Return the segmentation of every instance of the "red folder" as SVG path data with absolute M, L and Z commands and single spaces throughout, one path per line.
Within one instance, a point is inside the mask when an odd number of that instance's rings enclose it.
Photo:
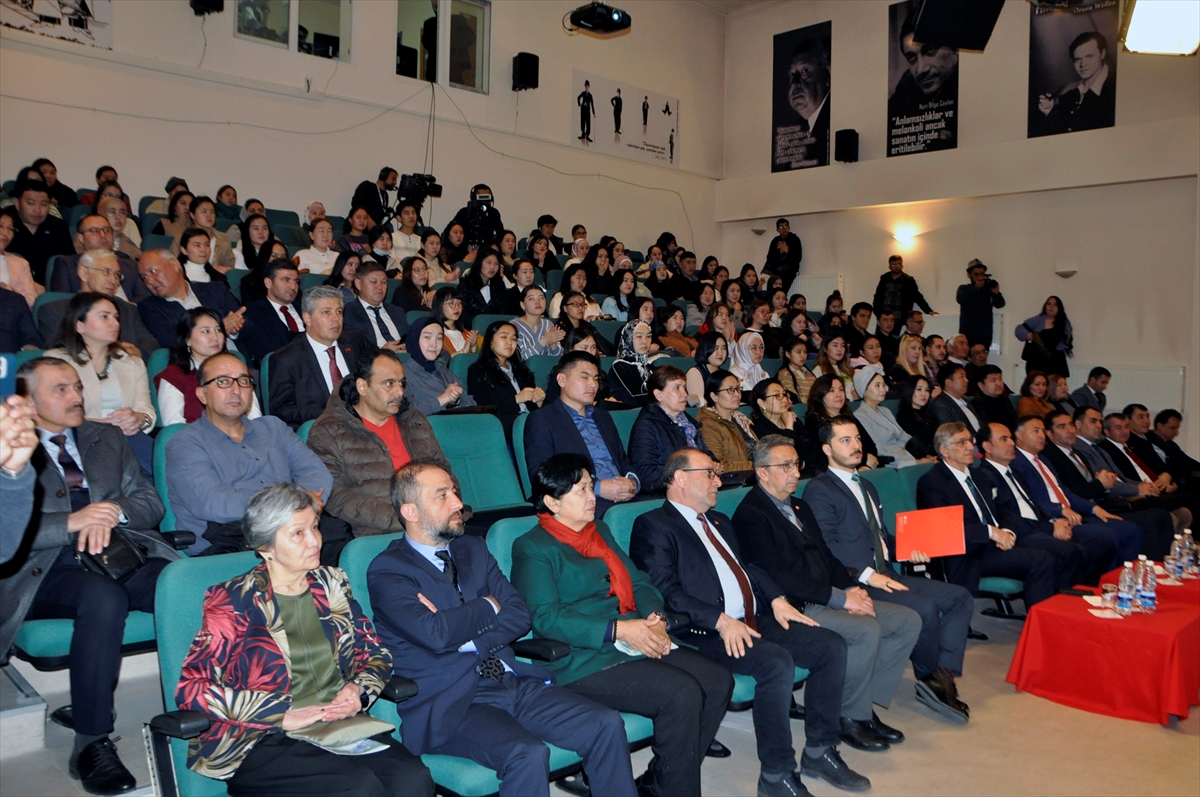
M 898 561 L 910 561 L 912 551 L 920 551 L 931 557 L 965 554 L 965 542 L 963 522 L 963 507 L 959 505 L 938 508 L 896 513 L 896 557 Z

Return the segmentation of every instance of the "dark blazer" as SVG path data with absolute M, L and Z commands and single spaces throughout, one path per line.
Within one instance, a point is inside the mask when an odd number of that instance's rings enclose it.
M 1036 520 L 1021 517 L 1019 504 L 1001 474 L 990 464 L 984 462 L 972 470 L 972 476 L 979 489 L 992 500 L 997 520 L 1002 528 L 1010 530 L 1020 539 L 1036 533 L 1053 534 L 1052 519 L 1032 497 L 1033 493 L 1023 474 L 1018 470 L 1010 468 L 1015 480 L 1030 500 L 1037 518 Z
M 45 286 L 46 265 L 50 257 L 57 255 L 74 255 L 74 246 L 67 222 L 48 214 L 44 221 L 31 233 L 25 224 L 18 220 L 15 224 L 14 236 L 6 250 L 24 257 L 29 263 L 34 281 Z
M 1165 462 L 1154 449 L 1153 444 L 1147 439 L 1131 432 L 1127 445 L 1142 462 L 1146 466 L 1155 471 L 1149 475 L 1153 478 L 1168 470 Z
M 344 328 L 361 331 L 369 344 L 375 345 L 376 340 L 374 327 L 367 311 L 359 300 L 355 300 L 344 304 Z M 398 340 L 404 342 L 409 327 L 405 312 L 396 306 L 385 301 L 381 306 L 382 313 L 389 317 L 396 326 L 399 334 Z
M 418 695 L 396 706 L 403 722 L 405 746 L 417 756 L 446 742 L 458 731 L 481 678 L 473 671 L 482 658 L 495 653 L 519 676 L 532 676 L 549 682 L 555 678 L 548 670 L 519 662 L 508 644 L 524 636 L 531 628 L 531 617 L 525 599 L 503 575 L 482 538 L 463 536 L 449 543 L 449 551 L 456 566 L 462 602 L 448 576 L 417 552 L 404 537 L 392 542 L 368 567 L 367 580 L 376 628 L 384 644 L 392 653 L 394 671 L 418 683 Z M 417 599 L 418 592 L 439 608 L 433 613 Z M 473 641 L 478 653 L 460 652 L 459 647 Z M 493 595 L 501 607 L 498 615 L 484 596 Z
M 981 425 L 989 423 L 999 423 L 1014 433 L 1019 420 L 1016 410 L 1008 396 L 992 397 L 978 395 L 969 402 L 972 410 L 977 417 Z
M 890 282 L 894 279 L 892 273 L 888 271 L 881 275 L 873 297 L 873 309 L 877 316 L 885 306 L 890 306 L 895 311 L 897 327 L 902 325 L 907 314 L 916 304 L 924 313 L 931 313 L 932 309 L 920 290 L 916 280 L 910 275 L 902 271 L 899 278 L 900 286 L 900 305 L 885 305 L 885 299 Z
M 376 181 L 363 181 L 356 188 L 352 197 L 351 208 L 362 207 L 374 221 L 377 225 L 383 222 L 385 210 Z M 335 235 L 340 235 L 343 231 L 335 230 Z
M 38 348 L 45 348 L 45 342 L 34 323 L 30 307 L 22 295 L 7 289 L 0 289 L 0 353 L 15 353 L 30 344 Z M 46 306 L 39 308 L 39 314 L 45 314 Z
M 1149 432 L 1147 438 L 1152 445 L 1163 451 L 1166 456 L 1166 465 L 1168 470 L 1176 480 L 1186 478 L 1200 470 L 1200 462 L 1188 456 L 1174 440 L 1168 441 L 1154 432 Z
M 150 295 L 137 304 L 144 325 L 158 341 L 161 347 L 170 348 L 175 344 L 177 323 L 184 312 L 183 306 L 177 302 Z M 222 318 L 242 307 L 225 283 L 191 283 L 192 290 L 203 306 L 216 310 Z M 243 334 L 251 338 L 254 334 L 252 326 L 248 321 L 239 333 L 239 339 Z
M 958 287 L 955 298 L 960 306 L 959 332 L 963 334 L 990 337 L 993 331 L 992 309 L 1005 307 L 1006 302 L 1002 292 L 993 293 L 988 286 L 977 288 L 972 282 Z
M 477 361 L 469 365 L 466 383 L 467 391 L 480 406 L 495 406 L 495 413 L 500 419 L 511 442 L 511 429 L 516 418 L 521 412 L 515 398 L 517 392 L 510 381 L 498 369 Z M 514 377 L 521 389 L 536 387 L 535 379 L 529 370 L 520 371 L 514 370 Z M 525 409 L 531 413 L 540 409 L 536 402 L 524 402 Z
M 678 450 L 688 447 L 685 430 L 674 423 L 657 402 L 651 402 L 641 409 L 630 433 L 629 446 L 629 459 L 644 488 L 663 483 L 663 469 L 670 454 Z M 707 452 L 708 448 L 700 437 L 698 423 L 694 447 Z
M 793 279 L 798 271 L 803 255 L 802 243 L 799 237 L 793 232 L 789 232 L 787 237 L 775 236 L 769 244 L 764 264 L 764 269 L 776 275 L 785 277 L 785 289 L 790 288 L 789 276 Z M 780 251 L 776 245 L 781 242 L 786 243 L 788 248 L 786 253 Z
M 1096 479 L 1087 462 L 1080 457 L 1089 473 L 1086 477 L 1080 472 L 1074 461 L 1065 454 L 1051 440 L 1047 441 L 1040 458 L 1049 463 L 1055 475 L 1066 490 L 1094 502 L 1102 502 L 1109 497 L 1102 483 Z
M 790 501 L 802 528 L 798 529 L 786 519 L 761 486 L 755 486 L 744 498 L 733 516 L 733 521 L 744 560 L 749 565 L 758 565 L 777 585 L 781 592 L 795 605 L 802 607 L 806 604 L 828 604 L 833 588 L 848 589 L 857 585 L 846 568 L 833 554 L 825 542 L 819 525 L 807 503 L 793 496 Z
M 954 422 L 961 422 L 974 432 L 972 425 L 966 415 L 950 396 L 943 392 L 928 403 L 927 407 L 937 420 L 939 425 Z
M 955 476 L 944 462 L 938 462 L 918 480 L 917 491 L 917 504 L 919 509 L 935 508 L 958 505 L 963 507 L 964 536 L 967 554 L 971 554 L 973 549 L 995 544 L 991 540 L 987 526 L 981 520 L 978 513 Z M 995 519 L 999 521 L 997 509 L 989 494 L 991 490 L 986 490 L 976 481 L 976 485 L 983 497 L 985 503 Z M 976 471 L 971 469 L 973 479 Z
M 715 631 L 720 614 L 725 611 L 723 590 L 711 556 L 701 540 L 674 505 L 665 501 L 662 506 L 639 515 L 634 522 L 629 545 L 629 554 L 635 565 L 648 575 L 662 596 L 666 610 L 688 616 L 690 628 L 696 631 Z M 708 511 L 704 514 L 715 535 L 726 543 L 735 560 L 742 566 L 753 589 L 756 602 L 755 615 L 769 615 L 771 601 L 785 594 L 760 565 L 746 563 L 742 558 L 732 521 L 717 511 Z
M 77 293 L 81 291 L 82 285 L 78 275 L 78 264 L 81 254 L 59 256 L 56 261 L 51 285 L 47 286 L 48 290 L 58 292 Z M 135 260 L 123 252 L 115 252 L 122 276 L 122 287 L 130 302 L 137 303 L 151 294 L 140 277 Z
M 476 316 L 484 314 L 504 314 L 507 303 L 507 292 L 502 279 L 497 275 L 491 283 L 490 301 L 486 300 L 482 293 L 482 286 L 476 284 L 469 276 L 459 282 L 459 291 L 462 296 L 463 305 L 462 328 L 473 328 L 473 323 Z
M 827 471 L 810 480 L 804 491 L 804 501 L 810 508 L 819 525 L 825 542 L 833 554 L 856 578 L 865 568 L 875 568 L 874 551 L 875 543 L 866 518 L 857 498 L 840 478 Z M 895 540 L 884 520 L 883 508 L 876 486 L 864 478 L 862 483 L 880 521 L 889 561 L 895 562 Z
M 148 362 L 149 354 L 160 347 L 158 340 L 146 327 L 136 305 L 115 297 L 110 297 L 118 309 L 120 320 L 120 341 L 136 344 L 142 354 L 143 359 Z M 70 299 L 64 299 L 46 304 L 39 308 L 38 327 L 43 339 L 51 346 L 57 345 L 55 340 L 58 334 L 62 319 L 68 309 Z
M 575 412 L 559 399 L 544 405 L 543 409 L 530 415 L 526 423 L 524 433 L 525 456 L 528 472 L 531 478 L 543 462 L 552 455 L 560 453 L 576 453 L 592 458 L 587 446 L 569 414 Z M 616 468 L 622 474 L 635 472 L 627 456 L 614 423 L 606 410 L 600 407 L 594 407 L 592 416 Z M 613 503 L 597 495 L 596 517 L 601 517 Z
M 1123 450 L 1116 444 L 1107 438 L 1103 438 L 1096 444 L 1106 452 L 1124 477 L 1136 483 L 1142 481 L 1136 469 Z M 1154 474 L 1146 474 L 1152 476 Z
M 1102 392 L 1094 392 L 1085 384 L 1076 389 L 1069 394 L 1069 397 L 1077 407 L 1091 407 L 1103 413 L 1107 402 L 1107 396 Z
M 295 430 L 308 420 L 315 420 L 324 411 L 330 395 L 325 382 L 327 363 L 320 363 L 305 334 L 297 337 L 273 355 L 268 369 L 270 413 L 280 418 Z M 349 368 L 369 345 L 360 332 L 346 329 L 336 343 Z
M 1018 450 L 1017 455 L 1010 467 L 1014 472 L 1020 474 L 1029 488 L 1029 495 L 1037 506 L 1051 518 L 1062 518 L 1061 506 L 1056 497 L 1052 496 L 1037 468 Z M 1090 515 L 1094 507 L 1092 502 L 1073 493 L 1063 481 L 1061 475 L 1042 455 L 1039 459 L 1056 478 L 1070 504 L 1070 508 L 1082 515 Z
M 247 325 L 253 329 L 251 335 L 239 334 L 238 349 L 256 365 L 261 364 L 262 358 L 267 354 L 281 349 L 302 333 L 290 331 L 281 315 L 266 297 L 247 303 L 244 316 Z M 301 318 L 300 296 L 290 306 L 299 322 Z

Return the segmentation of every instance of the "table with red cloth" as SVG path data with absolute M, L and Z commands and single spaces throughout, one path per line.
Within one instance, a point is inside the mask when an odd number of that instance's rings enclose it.
M 1157 591 L 1157 611 L 1153 614 L 1136 613 L 1121 619 L 1100 619 L 1089 612 L 1093 607 L 1080 596 L 1056 595 L 1031 607 L 1006 680 L 1022 690 L 1056 702 L 1095 713 L 1167 725 L 1172 715 L 1187 718 L 1191 705 L 1200 705 L 1200 579 L 1187 579 L 1177 586 L 1159 584 Z M 1116 583 L 1120 570 L 1105 575 L 1101 583 Z

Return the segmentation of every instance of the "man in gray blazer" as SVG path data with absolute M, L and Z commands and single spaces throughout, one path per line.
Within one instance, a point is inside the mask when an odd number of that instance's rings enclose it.
M 0 650 L 7 652 L 23 619 L 70 619 L 75 621 L 69 659 L 71 711 L 55 711 L 56 718 L 75 727 L 75 745 L 69 761 L 70 772 L 92 794 L 114 794 L 134 789 L 136 781 L 120 760 L 109 734 L 113 729 L 113 691 L 118 677 L 126 616 L 130 610 L 153 612 L 155 584 L 160 571 L 177 555 L 155 530 L 165 508 L 118 427 L 84 420 L 82 386 L 73 367 L 57 358 L 39 357 L 22 364 L 16 375 L 33 401 L 40 444 L 32 459 L 38 474 L 39 509 L 35 514 L 33 537 L 22 546 L 0 582 L 0 604 L 6 608 L 0 628 Z M 122 582 L 86 569 L 80 559 L 81 551 L 96 555 L 108 547 L 118 526 L 151 557 Z
M 1078 407 L 1091 407 L 1097 409 L 1103 414 L 1107 403 L 1107 398 L 1104 392 L 1108 385 L 1111 377 L 1110 371 L 1103 367 L 1098 366 L 1091 369 L 1086 383 L 1072 392 L 1070 396 Z

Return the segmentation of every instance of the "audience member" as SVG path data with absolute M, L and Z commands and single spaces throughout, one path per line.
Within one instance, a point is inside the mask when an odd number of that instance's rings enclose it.
M 302 273 L 325 274 L 330 274 L 338 258 L 338 253 L 333 247 L 334 232 L 332 222 L 323 217 L 313 221 L 311 232 L 311 246 L 298 252 L 293 258 L 293 262 Z
M 555 255 L 554 250 L 546 238 L 539 233 L 533 233 L 527 243 L 526 256 L 543 276 L 550 271 L 561 268 L 559 259 Z M 565 250 L 559 250 L 559 255 L 565 254 Z
M 876 314 L 881 316 L 883 309 L 891 309 L 896 317 L 903 318 L 912 310 L 915 305 L 925 312 L 936 315 L 922 294 L 915 279 L 904 271 L 903 258 L 899 255 L 891 255 L 888 260 L 888 272 L 881 275 L 873 297 L 873 309 Z
M 727 358 L 727 344 L 724 336 L 714 330 L 699 334 L 694 357 L 695 365 L 685 372 L 689 406 L 702 406 L 706 403 L 707 381 L 711 374 L 722 368 Z M 738 393 L 740 402 L 740 387 Z
M 167 367 L 152 377 L 156 390 L 156 401 L 159 412 L 159 426 L 192 423 L 198 420 L 205 409 L 198 396 L 199 368 L 210 357 L 227 352 L 226 343 L 227 339 L 220 318 L 212 309 L 200 307 L 184 312 L 179 321 L 176 344 L 170 349 Z M 246 417 L 250 419 L 260 417 L 262 413 L 256 396 L 252 394 L 250 407 Z
M 399 177 L 397 170 L 389 167 L 385 167 L 380 170 L 378 178 L 374 181 L 364 180 L 356 186 L 351 202 L 351 208 L 364 208 L 372 221 L 372 226 L 382 224 L 386 214 L 390 209 L 389 193 L 396 189 Z
M 891 457 L 890 467 L 897 468 L 905 467 L 926 461 L 937 461 L 931 456 L 916 457 L 911 449 L 921 450 L 920 445 L 912 446 L 912 436 L 901 427 L 889 409 L 881 405 L 887 394 L 884 378 L 878 372 L 862 369 L 856 373 L 855 383 L 863 398 L 859 406 L 852 414 L 874 442 L 880 455 Z
M 790 229 L 790 224 L 787 219 L 779 218 L 776 224 L 776 237 L 770 242 L 764 265 L 764 270 L 783 278 L 784 284 L 790 286 L 797 276 L 803 255 L 801 240 Z
M 265 216 L 258 214 L 254 214 L 247 217 L 246 221 L 241 224 L 244 231 L 239 242 L 240 251 L 245 268 L 254 273 L 261 273 L 270 259 L 276 239 Z
M 1027 370 L 1027 374 L 1019 392 L 1021 397 L 1016 408 L 1017 416 L 1033 415 L 1043 417 L 1056 407 L 1048 400 L 1049 394 L 1049 385 L 1046 374 L 1037 370 Z
M 1101 366 L 1092 368 L 1084 385 L 1071 392 L 1070 397 L 1077 407 L 1092 407 L 1104 413 L 1107 401 L 1107 397 L 1104 393 L 1111 379 L 1111 371 Z
M 602 314 L 601 308 L 594 301 L 587 297 L 588 275 L 581 265 L 573 265 L 567 267 L 563 272 L 560 289 L 552 298 L 548 317 L 556 319 L 560 318 L 563 312 L 563 306 L 568 294 L 577 293 L 584 296 L 585 307 L 582 317 L 594 319 Z
M 188 191 L 188 186 L 186 182 L 183 178 L 173 176 L 167 182 L 163 189 L 167 196 L 163 198 L 154 199 L 147 207 L 144 213 L 151 214 L 149 213 L 164 215 L 168 213 L 174 198 L 179 193 Z
M 701 328 L 707 320 L 709 311 L 717 301 L 717 294 L 713 285 L 708 282 L 704 282 L 700 285 L 693 300 L 689 302 L 685 318 L 685 329 L 693 333 Z M 625 287 L 624 282 L 619 288 L 623 291 Z M 635 285 L 630 287 L 630 292 L 634 290 Z
M 1019 416 L 1009 396 L 1004 382 L 1002 369 L 994 365 L 986 365 L 976 370 L 974 380 L 978 393 L 970 402 L 970 408 L 981 424 L 996 422 L 1004 425 L 1014 433 Z
M 776 377 L 789 396 L 789 400 L 794 404 L 806 404 L 812 385 L 817 378 L 807 366 L 808 347 L 804 339 L 793 336 L 785 341 L 782 348 L 783 361 Z
M 360 254 L 352 250 L 338 252 L 331 270 L 322 284 L 331 287 L 338 289 L 342 296 L 344 304 L 349 304 L 357 300 L 354 281 L 362 261 Z
M 103 215 L 89 214 L 79 219 L 76 226 L 75 247 L 78 253 L 56 257 L 52 276 L 48 275 L 49 282 L 48 287 L 51 291 L 73 293 L 83 290 L 78 273 L 78 262 L 86 251 L 102 251 L 112 253 L 116 258 L 120 274 L 115 296 L 124 300 L 137 303 L 150 294 L 137 272 L 137 261 L 125 253 L 114 251 L 113 225 Z
M 267 354 L 281 349 L 306 331 L 301 302 L 299 298 L 300 288 L 298 271 L 292 262 L 275 260 L 266 264 L 260 272 L 266 295 L 247 304 L 244 316 L 253 333 L 242 335 L 239 349 L 250 358 L 253 363 L 261 363 Z M 245 281 L 253 278 L 253 273 L 245 276 L 243 283 L 243 295 L 245 295 Z
M 1041 313 L 1025 320 L 1013 330 L 1017 339 L 1025 343 L 1021 356 L 1025 362 L 1027 372 L 1037 370 L 1046 373 L 1057 373 L 1069 377 L 1070 373 L 1067 359 L 1073 355 L 1073 337 L 1072 328 L 1061 299 L 1051 295 L 1044 303 Z
M 16 211 L 5 207 L 0 213 L 0 288 L 16 292 L 22 296 L 31 309 L 37 297 L 45 292 L 45 288 L 34 281 L 28 261 L 19 255 L 8 251 L 8 247 L 15 235 L 16 225 L 21 223 Z
M 511 443 L 513 424 L 518 415 L 541 409 L 547 393 L 535 385 L 535 377 L 524 361 L 518 347 L 518 335 L 513 321 L 493 321 L 484 333 L 480 357 L 468 367 L 467 391 L 482 405 L 495 407 L 495 412 L 504 426 L 507 440 Z
M 483 314 L 500 314 L 504 312 L 506 286 L 503 279 L 499 254 L 494 248 L 479 251 L 473 267 L 462 279 L 459 284 L 464 306 L 463 315 L 466 325 L 472 325 L 475 316 Z
M 1200 478 L 1200 462 L 1186 454 L 1175 440 L 1179 433 L 1182 420 L 1182 414 L 1174 409 L 1164 409 L 1154 416 L 1154 432 L 1148 432 L 1146 436 L 1155 448 L 1160 451 L 1169 471 L 1181 480 Z
M 1066 377 L 1058 374 L 1048 374 L 1047 379 L 1047 397 L 1054 409 L 1058 409 L 1069 413 L 1073 415 L 1079 408 L 1072 396 Z
M 209 262 L 216 269 L 223 273 L 234 267 L 236 263 L 231 242 L 227 233 L 216 229 L 214 225 L 217 219 L 216 206 L 211 198 L 204 196 L 198 196 L 191 200 L 188 209 L 189 222 L 185 228 L 197 227 L 207 233 L 212 242 Z M 181 238 L 185 232 L 181 230 L 175 234 L 171 247 L 172 254 L 180 256 L 184 244 Z
M 119 341 L 130 344 L 129 354 L 139 350 L 143 359 L 148 361 L 150 353 L 159 347 L 159 343 L 144 325 L 136 305 L 118 298 L 116 294 L 120 286 L 122 274 L 116 258 L 111 252 L 102 250 L 90 250 L 79 256 L 76 276 L 81 292 L 101 294 L 108 297 L 117 309 L 121 328 Z M 39 309 L 38 322 L 39 330 L 44 340 L 52 346 L 61 345 L 58 336 L 62 318 L 68 311 L 70 298 L 44 303 Z
M 925 320 L 921 311 L 917 310 L 910 310 L 904 317 L 904 328 L 901 333 L 921 338 L 924 333 Z
M 925 375 L 933 382 L 937 382 L 937 375 L 940 368 L 943 364 L 947 364 L 947 348 L 945 340 L 940 335 L 929 335 L 924 340 L 924 359 Z
M 644 490 L 658 492 L 663 489 L 663 468 L 670 453 L 685 448 L 707 449 L 696 424 L 686 412 L 687 406 L 686 375 L 675 366 L 663 365 L 652 372 L 647 380 L 646 389 L 649 400 L 641 410 L 631 430 L 628 449 L 630 462 Z
M 731 352 L 731 365 L 730 372 L 739 378 L 740 385 L 742 392 L 748 392 L 753 390 L 755 386 L 763 380 L 769 378 L 769 374 L 762 368 L 761 363 L 764 358 L 765 346 L 761 335 L 757 332 L 747 330 L 738 339 Z
M 710 307 L 705 321 L 697 331 L 698 336 L 711 332 L 720 333 L 728 343 L 736 343 L 738 335 L 731 308 L 722 302 L 717 302 Z
M 0 496 L 6 511 L 0 519 L 0 565 L 6 564 L 17 554 L 26 537 L 34 510 L 35 488 L 37 477 L 36 467 L 29 464 L 39 445 L 39 440 L 34 419 L 37 413 L 30 398 L 13 395 L 5 398 L 0 404 Z M 0 628 L 0 635 L 6 636 L 7 629 Z
M 446 409 L 476 406 L 477 402 L 448 367 L 450 353 L 445 351 L 443 329 L 440 323 L 433 317 L 423 317 L 415 321 L 409 328 L 406 345 L 410 360 L 416 367 L 407 369 L 407 389 L 413 405 L 426 415 L 436 414 Z
M 979 432 L 982 424 L 979 417 L 966 400 L 968 386 L 964 367 L 956 364 L 947 364 L 938 369 L 937 380 L 942 392 L 932 399 L 927 406 L 940 424 L 955 423 L 964 423 L 975 433 Z
M 29 306 L 19 293 L 0 287 L 0 353 L 15 353 L 26 348 L 43 348 L 45 343 L 36 326 Z
M 346 218 L 348 230 L 337 239 L 334 246 L 339 252 L 354 252 L 363 256 L 370 252 L 370 245 L 367 233 L 368 227 L 380 226 L 380 222 L 373 220 L 366 210 L 360 206 L 352 208 Z
M 920 337 L 905 333 L 901 337 L 898 344 L 898 352 L 895 364 L 891 368 L 889 372 L 894 383 L 899 385 L 906 381 L 913 376 L 926 376 L 923 355 L 923 343 Z
M 571 291 L 564 297 L 563 310 L 557 320 L 557 324 L 569 337 L 572 331 L 581 330 L 594 338 L 603 356 L 612 356 L 615 352 L 613 343 L 601 335 L 589 322 L 584 319 L 584 313 L 589 305 L 587 297 L 582 293 Z
M 801 432 L 798 449 L 804 462 L 804 471 L 807 479 L 826 469 L 827 461 L 819 441 L 820 427 L 836 417 L 845 417 L 857 426 L 864 451 L 862 469 L 880 468 L 879 451 L 875 442 L 851 411 L 843 382 L 831 373 L 817 378 L 812 387 Z
M 326 210 L 323 203 L 314 200 L 306 205 L 303 212 L 300 216 L 301 225 L 292 229 L 287 244 L 292 246 L 309 247 L 312 243 L 311 230 L 316 221 L 326 216 Z
M 843 330 L 842 335 L 846 345 L 848 358 L 859 357 L 866 337 L 870 334 L 869 327 L 872 315 L 872 306 L 865 302 L 857 302 L 851 308 L 849 316 L 850 325 Z
M 158 341 L 162 348 L 170 348 L 174 343 L 179 318 L 185 310 L 204 306 L 220 312 L 227 335 L 235 342 L 244 330 L 250 339 L 256 334 L 252 326 L 247 325 L 244 318 L 245 307 L 239 305 L 225 284 L 201 283 L 193 284 L 188 281 L 178 260 L 164 248 L 145 251 L 138 263 L 139 274 L 151 295 L 137 303 L 139 312 L 146 327 Z
M 75 191 L 58 180 L 56 165 L 45 157 L 36 159 L 31 167 L 39 171 L 47 187 L 50 199 L 61 209 L 70 209 L 80 202 Z
M 95 171 L 95 179 L 98 189 L 104 187 L 105 183 L 117 184 L 118 174 L 114 167 L 110 165 L 102 165 Z M 101 195 L 97 190 L 83 194 L 79 199 L 80 204 L 93 205 Z
M 212 265 L 211 260 L 213 242 L 208 232 L 199 227 L 189 227 L 176 238 L 179 255 L 185 274 L 190 282 L 197 283 L 219 282 L 228 285 L 228 280 L 223 271 Z
M 463 326 L 462 320 L 464 303 L 459 289 L 451 286 L 444 286 L 436 291 L 431 305 L 432 317 L 441 324 L 443 332 L 443 345 L 445 350 L 451 357 L 461 354 L 478 352 L 480 340 L 477 331 Z
M 564 243 L 562 238 L 554 234 L 558 222 L 555 217 L 549 214 L 542 214 L 537 221 L 537 229 L 535 234 L 542 236 L 556 253 L 563 254 L 565 251 Z M 532 240 L 533 235 L 529 236 Z
M 562 342 L 566 334 L 565 330 L 545 317 L 546 305 L 545 291 L 539 286 L 530 284 L 520 292 L 520 315 L 512 321 L 518 334 L 518 343 L 522 358 L 526 360 L 534 356 L 561 356 L 563 352 Z
M 283 482 L 296 482 L 312 493 L 319 502 L 324 500 L 333 484 L 329 473 L 321 461 L 280 418 L 270 415 L 254 419 L 245 418 L 252 405 L 254 383 L 245 364 L 238 358 L 228 353 L 211 356 L 199 367 L 198 396 L 205 410 L 198 420 L 176 433 L 167 444 L 165 465 L 168 494 L 179 529 L 196 533 L 196 543 L 187 549 L 188 555 L 225 553 L 247 549 L 241 522 L 250 499 L 262 489 Z
M 1166 473 L 1171 480 L 1183 480 L 1191 477 L 1189 472 L 1174 473 L 1167 464 L 1165 454 L 1157 449 L 1148 436 L 1151 431 L 1151 415 L 1144 404 L 1133 403 L 1125 406 L 1122 413 L 1129 421 L 1130 436 L 1127 445 L 1141 460 L 1159 475 Z M 1190 486 L 1185 483 L 1183 486 L 1186 492 Z
M 956 293 L 956 300 L 960 307 L 959 332 L 967 336 L 970 344 L 980 343 L 990 349 L 993 337 L 993 308 L 998 309 L 1005 307 L 1005 300 L 998 283 L 987 272 L 987 267 L 978 259 L 972 259 L 966 269 L 970 283 L 959 286 Z
M 946 343 L 946 355 L 945 362 L 960 365 L 966 368 L 969 364 L 967 358 L 969 354 L 970 344 L 966 335 L 961 333 L 951 337 Z
M 846 342 L 841 332 L 831 331 L 823 336 L 820 346 L 817 360 L 811 371 L 818 378 L 825 375 L 831 375 L 837 378 L 842 382 L 844 390 L 850 400 L 857 400 L 861 399 L 854 387 L 854 370 L 850 365 Z
M 173 238 L 192 225 L 189 213 L 190 205 L 196 196 L 189 191 L 185 189 L 172 194 L 169 200 L 169 208 L 165 211 L 165 215 L 158 220 L 152 229 L 152 234 L 163 235 Z
M 162 569 L 178 556 L 155 530 L 165 511 L 161 501 L 118 427 L 86 420 L 84 388 L 74 368 L 54 357 L 37 357 L 21 365 L 16 376 L 32 403 L 40 446 L 32 461 L 37 473 L 36 507 L 30 540 L 21 546 L 29 551 L 7 565 L 0 583 L 0 602 L 5 607 L 0 629 L 0 649 L 8 651 L 24 619 L 61 619 L 74 621 L 68 664 L 71 697 L 69 712 L 60 709 L 53 714 L 74 726 L 74 742 L 68 765 L 70 774 L 93 794 L 117 794 L 135 789 L 137 781 L 120 760 L 112 734 L 114 693 L 121 665 L 121 643 L 129 610 L 154 612 L 155 582 Z M 137 545 L 147 558 L 122 581 L 90 571 L 79 560 L 101 558 L 105 551 Z M 4 514 L 12 512 L 6 496 Z
M 645 406 L 652 398 L 646 385 L 651 372 L 647 361 L 651 345 L 651 327 L 643 321 L 633 320 L 625 324 L 621 331 L 617 355 L 618 359 L 613 364 L 609 371 L 610 383 L 613 397 L 623 403 L 637 407 Z
M 537 273 L 535 267 L 529 260 L 522 258 L 517 258 L 512 266 L 506 269 L 505 281 L 506 285 L 511 284 L 506 290 L 504 298 L 504 313 L 518 316 L 522 314 L 521 299 L 522 292 L 528 287 L 535 285 L 537 280 Z
M 696 340 L 684 334 L 685 318 L 684 311 L 673 304 L 660 309 L 658 313 L 662 330 L 659 340 L 664 349 L 674 350 L 677 356 L 686 357 L 693 357 L 697 344 Z
M 934 435 L 940 423 L 928 407 L 931 394 L 931 385 L 928 379 L 920 374 L 910 377 L 899 385 L 899 409 L 896 416 L 897 423 L 912 438 L 907 445 L 910 452 L 920 460 L 936 454 L 933 444 Z
M 1159 490 L 1159 495 L 1174 498 L 1187 507 L 1194 517 L 1200 515 L 1200 503 L 1197 499 L 1196 491 L 1190 485 L 1182 488 L 1174 480 L 1172 474 L 1165 470 L 1159 470 L 1163 465 L 1151 447 L 1148 453 L 1133 433 L 1130 419 L 1122 414 L 1112 413 L 1104 417 L 1103 425 L 1105 438 L 1098 443 L 1110 456 L 1125 477 L 1139 483 L 1149 483 Z
M 385 267 L 374 260 L 367 260 L 358 267 L 354 281 L 357 298 L 344 307 L 344 324 L 347 329 L 360 331 L 370 344 L 395 352 L 404 351 L 408 325 L 405 312 L 392 305 L 383 304 L 389 287 Z
M 739 328 L 743 327 L 746 319 L 746 315 L 742 300 L 744 291 L 742 283 L 738 280 L 731 279 L 723 284 L 720 294 L 721 298 L 720 303 L 728 308 L 729 317 L 732 324 Z
M 393 293 L 391 302 L 407 312 L 428 312 L 434 293 L 430 288 L 430 267 L 424 258 L 417 256 L 405 260 L 402 264 L 402 283 Z
M 752 429 L 756 436 L 760 439 L 769 435 L 780 435 L 794 441 L 798 449 L 803 430 L 803 424 L 799 423 L 795 412 L 790 409 L 791 405 L 789 395 L 777 379 L 769 378 L 759 382 L 751 392 L 750 398 Z
M 704 388 L 706 405 L 699 410 L 696 420 L 703 445 L 727 472 L 747 471 L 754 470 L 750 452 L 758 440 L 748 416 L 738 411 L 741 398 L 740 380 L 728 371 L 719 368 L 707 375 Z
M 756 333 L 761 337 L 764 349 L 764 357 L 768 356 L 772 359 L 778 359 L 781 341 L 779 329 L 770 325 L 772 317 L 771 307 L 768 302 L 760 298 L 756 298 L 747 303 L 747 316 L 744 334 L 752 332 Z
M 50 213 L 50 190 L 43 181 L 20 181 L 12 193 L 19 223 L 14 224 L 14 234 L 5 251 L 21 256 L 29 265 L 34 283 L 46 285 L 46 266 L 50 258 L 56 255 L 70 255 L 74 253 L 66 221 Z

